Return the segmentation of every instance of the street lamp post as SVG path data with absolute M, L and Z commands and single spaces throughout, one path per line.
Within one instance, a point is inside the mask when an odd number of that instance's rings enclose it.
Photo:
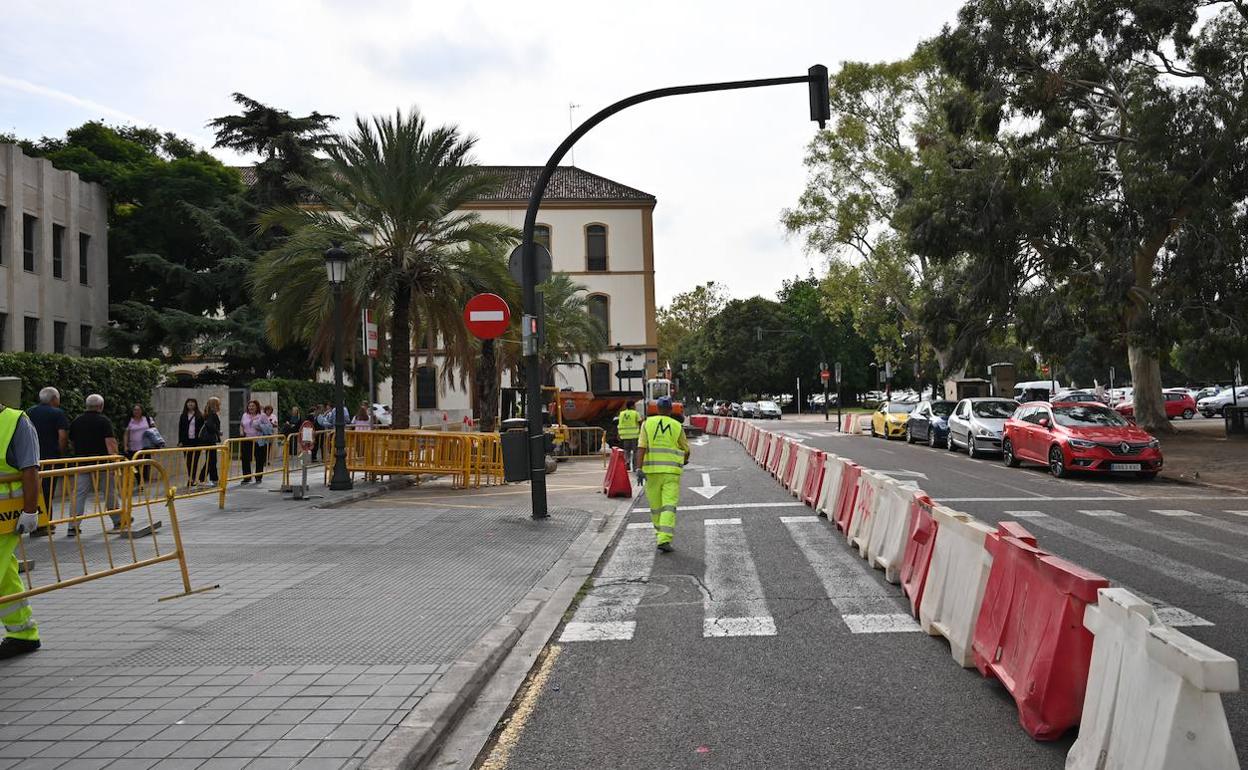
M 522 232 L 522 301 L 526 314 L 522 327 L 525 338 L 523 348 L 528 402 L 535 405 L 541 400 L 539 361 L 535 334 L 539 328 L 540 308 L 537 301 L 537 254 L 534 237 L 538 213 L 547 187 L 559 163 L 581 137 L 609 117 L 629 107 L 664 97 L 784 85 L 807 84 L 810 116 L 823 129 L 830 118 L 829 70 L 823 65 L 814 65 L 802 76 L 723 82 L 662 88 L 633 95 L 608 106 L 596 113 L 571 132 L 554 151 L 535 181 L 529 197 Z M 539 408 L 529 409 L 529 442 L 532 519 L 543 519 L 548 517 L 544 457 L 544 429 Z
M 335 460 L 329 488 L 335 491 L 352 490 L 353 484 L 346 462 L 343 367 L 343 328 L 344 324 L 342 295 L 349 258 L 348 253 L 336 242 L 325 253 L 325 262 L 328 279 L 333 291 L 335 320 L 334 329 L 335 414 L 334 419 L 335 441 Z

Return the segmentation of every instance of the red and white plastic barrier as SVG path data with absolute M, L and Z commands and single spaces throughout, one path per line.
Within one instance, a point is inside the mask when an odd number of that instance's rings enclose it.
M 985 548 L 986 539 L 995 530 L 965 514 L 937 505 L 931 511 L 935 541 L 932 549 L 922 595 L 918 608 L 920 627 L 929 634 L 942 636 L 948 640 L 953 659 L 964 667 L 972 667 L 971 644 L 992 563 L 991 555 Z
M 822 490 L 828 454 L 818 450 L 812 450 L 809 457 L 807 469 L 800 495 L 801 500 L 807 505 L 814 508 L 819 501 Z
M 845 532 L 848 542 L 866 559 L 866 544 L 870 536 L 877 508 L 881 501 L 882 487 L 890 481 L 886 477 L 873 471 L 864 469 L 859 476 L 857 496 L 853 508 L 853 515 Z
M 869 534 L 866 539 L 865 557 L 873 566 L 883 570 L 887 581 L 895 584 L 900 582 L 900 570 L 909 533 L 909 527 L 912 505 L 917 492 L 912 488 L 904 487 L 891 480 L 880 486 L 879 497 Z

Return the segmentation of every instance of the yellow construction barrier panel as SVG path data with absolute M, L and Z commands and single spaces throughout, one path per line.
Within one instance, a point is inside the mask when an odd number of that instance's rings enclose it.
M 498 434 L 453 431 L 405 430 L 359 430 L 345 432 L 345 450 L 348 470 L 372 475 L 426 477 L 449 477 L 455 487 L 463 488 L 502 483 L 501 445 Z M 320 447 L 327 479 L 332 470 L 335 450 L 332 431 L 326 431 Z
M 225 504 L 227 444 L 219 444 L 191 447 L 172 447 L 161 449 L 142 449 L 134 454 L 134 460 L 150 460 L 162 468 L 164 481 L 173 491 L 176 499 L 183 499 L 214 494 L 218 495 L 218 506 L 223 509 Z M 140 487 L 146 489 L 151 481 L 140 473 L 137 482 Z

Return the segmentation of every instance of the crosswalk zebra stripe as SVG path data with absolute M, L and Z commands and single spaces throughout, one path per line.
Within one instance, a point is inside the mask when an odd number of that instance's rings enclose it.
M 1193 517 L 1186 520 L 1194 524 L 1211 528 L 1237 535 L 1244 536 L 1248 535 L 1248 525 L 1241 524 L 1236 522 L 1225 521 L 1217 518 L 1197 514 Z
M 644 596 L 652 570 L 656 551 L 652 524 L 646 523 L 634 523 L 628 525 L 613 555 L 594 582 L 593 587 L 582 600 L 571 621 L 567 623 L 560 638 L 560 642 L 629 640 L 633 638 L 636 626 L 635 618 L 637 606 Z
M 1093 517 L 1110 518 L 1125 517 L 1123 513 L 1113 510 L 1107 510 L 1095 509 L 1093 510 L 1078 510 L 1079 513 Z
M 1031 525 L 1046 530 L 1108 553 L 1140 566 L 1147 568 L 1208 593 L 1219 595 L 1228 601 L 1243 607 L 1248 607 L 1248 584 L 1216 574 L 1197 566 L 1185 563 L 1153 551 L 1130 544 L 1054 517 L 1031 520 Z
M 1192 548 L 1205 553 L 1213 553 L 1234 561 L 1248 563 L 1248 558 L 1241 547 L 1224 542 L 1207 539 L 1182 530 L 1172 529 L 1154 522 L 1138 518 L 1127 520 L 1113 520 L 1114 524 L 1129 528 L 1133 531 L 1145 532 L 1155 537 Z
M 815 516 L 781 517 L 782 521 L 820 580 L 826 594 L 848 628 L 853 633 L 888 633 L 921 631 L 920 626 L 904 609 L 899 599 L 891 595 L 874 580 L 864 567 L 864 563 L 852 555 L 846 548 L 844 542 Z
M 1016 519 L 1031 519 L 1047 517 L 1047 514 L 1040 511 L 1028 510 L 1007 510 L 1002 513 L 1008 517 Z
M 1174 510 L 1164 509 L 1162 510 L 1151 510 L 1151 512 L 1160 515 L 1170 517 L 1197 517 L 1201 515 L 1187 510 Z
M 764 599 L 762 586 L 747 543 L 744 529 L 739 518 L 709 519 L 704 521 L 705 542 L 704 609 L 703 637 L 770 636 L 776 635 L 776 626 Z
M 1248 517 L 1248 510 L 1228 510 L 1224 512 L 1227 513 L 1242 516 Z

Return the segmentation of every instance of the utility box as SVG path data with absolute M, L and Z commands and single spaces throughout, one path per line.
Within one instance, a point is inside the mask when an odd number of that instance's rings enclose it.
M 990 393 L 991 383 L 987 380 L 979 378 L 970 378 L 966 379 L 953 379 L 947 380 L 945 385 L 946 399 L 958 401 L 967 398 L 988 397 Z
M 505 482 L 518 482 L 530 480 L 530 468 L 527 430 L 528 422 L 527 418 L 510 418 L 502 421 L 500 438 Z
M 1012 398 L 1017 382 L 1016 368 L 1013 363 L 994 363 L 988 367 L 993 396 L 1001 398 Z
M 0 377 L 0 402 L 6 406 L 11 408 L 22 409 L 24 405 L 21 402 L 22 379 L 18 377 L 5 376 L 7 377 Z

